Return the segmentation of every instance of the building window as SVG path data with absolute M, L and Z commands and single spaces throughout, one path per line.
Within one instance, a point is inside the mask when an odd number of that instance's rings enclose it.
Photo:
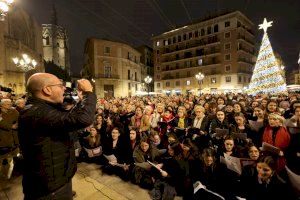
M 232 77 L 228 76 L 226 77 L 225 78 L 227 83 L 230 82 L 231 82 L 231 78 Z
M 230 38 L 231 37 L 231 33 L 229 32 L 227 32 L 224 34 L 224 38 Z
M 178 42 L 181 42 L 181 35 L 179 35 L 178 38 Z
M 111 76 L 111 66 L 104 66 L 104 74 L 106 78 L 112 77 Z
M 50 45 L 50 37 L 48 36 L 47 35 L 44 39 L 45 42 L 43 43 L 46 45 Z
M 225 65 L 225 71 L 227 72 L 231 70 L 231 65 Z
M 176 43 L 176 37 L 173 37 L 173 43 Z
M 165 46 L 169 45 L 168 44 L 168 40 L 165 40 L 164 43 Z
M 230 21 L 226 21 L 225 23 L 225 27 L 230 27 Z
M 211 34 L 211 27 L 209 27 L 211 26 L 207 27 L 207 34 Z
M 191 39 L 193 34 L 192 33 L 191 31 L 189 34 L 189 39 Z
M 128 83 L 128 90 L 131 90 L 131 83 Z
M 231 48 L 231 43 L 228 43 L 224 44 L 224 50 L 230 50 Z
M 156 53 L 159 54 L 159 50 L 157 50 Z
M 105 47 L 104 52 L 104 53 L 109 54 L 110 52 L 110 47 Z
M 183 40 L 185 41 L 187 38 L 186 34 L 183 35 Z
M 218 31 L 218 25 L 217 23 L 214 27 L 214 33 L 217 33 Z
M 169 38 L 168 41 L 168 45 L 172 44 L 171 43 L 171 38 Z
M 251 79 L 252 78 L 248 77 L 248 81 L 250 84 Z
M 201 36 L 204 36 L 205 34 L 205 29 L 201 29 Z
M 168 80 L 166 83 L 166 87 L 170 87 L 170 82 Z
M 186 83 L 187 87 L 188 86 L 191 84 L 190 80 L 187 80 Z
M 198 31 L 197 30 L 194 32 L 196 38 L 197 36 L 198 38 Z
M 166 65 L 166 71 L 170 70 L 170 69 L 169 65 Z
M 160 46 L 160 42 L 158 40 L 156 43 L 156 46 Z
M 160 80 L 160 75 L 159 74 L 155 77 L 158 77 L 156 78 Z
M 239 21 L 237 21 L 237 27 L 240 27 L 241 26 L 241 22 Z
M 202 66 L 203 62 L 204 61 L 200 58 L 199 60 L 198 58 L 198 65 L 201 66 Z
M 225 61 L 230 61 L 231 57 L 231 54 L 226 54 L 225 57 Z
M 176 81 L 175 85 L 176 83 L 176 86 L 180 86 L 180 81 Z
M 244 75 L 244 82 L 246 82 L 246 77 Z
M 179 78 L 179 72 L 176 72 L 175 77 L 178 78 Z
M 160 88 L 160 83 L 157 83 L 157 88 Z
M 240 76 L 238 76 L 238 82 L 241 83 L 242 81 L 242 77 Z
M 187 77 L 188 77 L 192 76 L 190 75 L 190 71 L 187 71 Z
M 130 80 L 130 70 L 128 70 L 128 80 Z
M 216 83 L 216 78 L 211 78 L 211 83 L 214 84 Z
M 159 72 L 160 70 L 160 66 L 157 66 L 156 68 Z

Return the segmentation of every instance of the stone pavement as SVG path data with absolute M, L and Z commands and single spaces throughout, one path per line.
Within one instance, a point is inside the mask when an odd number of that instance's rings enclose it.
M 136 185 L 126 182 L 122 180 L 116 176 L 107 175 L 102 173 L 100 166 L 95 164 L 79 163 L 77 172 L 73 179 L 73 190 L 75 190 L 77 194 L 74 200 L 95 200 L 93 199 L 102 200 L 151 200 L 147 190 L 142 189 Z M 7 181 L 0 181 L 0 200 L 22 200 L 23 198 L 22 188 L 21 181 L 22 180 L 21 176 L 15 175 L 11 180 Z M 178 200 L 182 198 L 176 198 Z

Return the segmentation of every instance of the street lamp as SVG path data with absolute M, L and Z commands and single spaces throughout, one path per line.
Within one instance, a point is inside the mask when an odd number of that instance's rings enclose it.
M 147 86 L 148 96 L 149 94 L 149 85 L 152 81 L 152 78 L 149 76 L 147 76 L 144 80 L 147 85 Z
M 15 0 L 0 0 L 0 21 L 4 21 L 5 18 L 9 10 L 11 5 L 14 1 Z
M 13 60 L 13 61 L 16 66 L 21 69 L 21 70 L 26 72 L 30 70 L 35 69 L 35 68 L 37 64 L 37 62 L 33 59 L 30 58 L 27 54 L 23 54 L 21 58 L 16 57 L 11 59 Z
M 198 82 L 200 89 L 200 96 L 201 94 L 201 87 L 202 81 L 204 78 L 205 77 L 204 74 L 203 75 L 200 71 L 199 73 L 195 75 L 195 77 L 198 81 Z

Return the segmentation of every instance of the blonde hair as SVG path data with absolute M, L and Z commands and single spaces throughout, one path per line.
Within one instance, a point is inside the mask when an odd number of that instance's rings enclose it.
M 279 114 L 277 113 L 271 113 L 268 115 L 268 119 L 271 117 L 276 119 L 279 120 L 283 125 L 285 121 L 285 120 L 286 119 Z

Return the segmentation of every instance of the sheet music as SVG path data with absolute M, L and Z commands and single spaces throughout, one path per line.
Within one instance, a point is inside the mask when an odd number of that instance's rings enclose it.
M 228 155 L 224 153 L 224 157 L 226 164 L 227 168 L 239 174 L 242 174 L 242 168 L 241 164 L 240 159 L 232 156 L 228 156 Z
M 194 194 L 201 189 L 202 189 L 216 196 L 217 196 L 223 200 L 225 200 L 225 198 L 219 194 L 210 190 L 206 188 L 207 187 L 200 182 L 201 181 L 197 181 L 193 184 L 194 190 Z
M 272 153 L 279 154 L 281 150 L 278 148 L 272 145 L 265 142 L 263 142 L 262 147 L 262 151 L 268 151 Z
M 114 154 L 110 155 L 105 155 L 104 153 L 104 157 L 110 162 L 117 162 L 117 159 Z
M 251 120 L 249 120 L 249 124 L 251 129 L 255 131 L 259 131 L 264 125 L 263 122 L 259 122 Z

